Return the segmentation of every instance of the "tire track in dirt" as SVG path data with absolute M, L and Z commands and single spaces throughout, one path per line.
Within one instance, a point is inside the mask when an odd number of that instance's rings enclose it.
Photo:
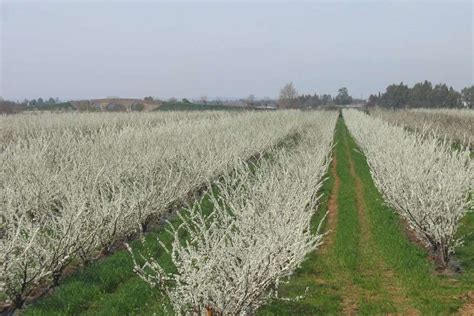
M 462 316 L 470 316 L 474 315 L 474 291 L 471 291 L 465 294 L 467 302 L 459 311 L 459 315 Z

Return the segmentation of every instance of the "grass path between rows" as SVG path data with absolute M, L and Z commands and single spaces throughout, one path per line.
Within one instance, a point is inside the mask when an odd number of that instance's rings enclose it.
M 459 259 L 465 271 L 461 275 L 451 276 L 437 275 L 426 251 L 408 240 L 403 225 L 396 214 L 383 203 L 382 197 L 374 185 L 365 157 L 359 150 L 341 118 L 336 129 L 332 166 L 329 175 L 328 187 L 323 190 L 329 197 L 328 202 L 321 206 L 330 212 L 325 226 L 329 233 L 322 248 L 310 255 L 299 270 L 281 289 L 280 293 L 282 297 L 291 298 L 300 295 L 306 291 L 304 298 L 298 301 L 276 300 L 259 311 L 259 315 L 378 315 L 383 314 L 428 315 L 468 314 L 473 311 L 468 309 L 474 288 L 473 268 L 474 248 L 474 240 L 470 237 L 466 240 L 466 244 L 458 250 Z M 474 230 L 473 214 L 469 214 L 461 230 L 467 232 Z M 315 216 L 315 226 L 319 219 Z

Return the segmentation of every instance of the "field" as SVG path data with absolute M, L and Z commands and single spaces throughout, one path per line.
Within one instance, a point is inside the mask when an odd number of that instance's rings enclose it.
M 398 314 L 423 315 L 474 314 L 474 165 L 471 158 L 473 113 L 467 110 L 391 112 L 374 111 L 368 115 L 355 110 L 331 111 L 286 111 L 273 112 L 213 111 L 134 113 L 96 113 L 26 114 L 0 117 L 2 212 L 0 220 L 0 299 L 5 313 L 17 312 L 22 315 L 182 315 L 311 315 Z M 422 133 L 427 122 L 437 133 Z
M 474 114 L 472 110 L 439 109 L 435 110 L 431 109 L 411 109 L 413 110 L 393 111 L 381 110 L 371 111 L 372 114 L 385 120 L 391 123 L 400 125 L 412 130 L 416 130 L 420 132 L 430 132 L 438 134 L 441 138 L 446 137 L 456 143 L 469 145 L 472 148 L 474 148 Z

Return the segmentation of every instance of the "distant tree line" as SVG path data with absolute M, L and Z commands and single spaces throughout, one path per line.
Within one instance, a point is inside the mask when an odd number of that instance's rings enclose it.
M 40 98 L 31 100 L 25 99 L 23 101 L 19 101 L 15 102 L 7 100 L 0 99 L 0 113 L 10 114 L 17 113 L 24 111 L 33 110 L 42 110 L 46 111 L 55 110 L 69 110 L 73 109 L 71 103 L 67 102 L 62 102 L 57 98 L 50 98 L 46 100 L 40 97 Z
M 347 87 L 343 87 L 338 90 L 338 94 L 334 97 L 331 96 L 331 94 L 320 94 L 322 95 L 314 94 L 306 94 L 298 95 L 293 83 L 290 82 L 283 87 L 280 91 L 278 102 L 278 107 L 283 109 L 284 108 L 314 108 L 330 106 L 337 105 L 347 105 L 355 103 L 361 103 L 365 100 L 355 99 L 349 94 Z
M 29 100 L 27 99 L 26 99 L 21 103 L 24 105 L 30 107 L 39 107 L 47 105 L 52 105 L 59 104 L 60 102 L 58 98 L 54 98 L 50 97 L 49 99 L 45 100 L 44 99 L 40 97 L 41 98 Z
M 429 108 L 460 108 L 462 107 L 473 108 L 474 92 L 474 86 L 467 87 L 459 92 L 445 84 L 436 84 L 434 87 L 431 82 L 426 80 L 423 82 L 417 83 L 411 88 L 401 82 L 400 84 L 395 84 L 389 85 L 384 93 L 376 95 L 370 95 L 367 104 L 369 106 L 379 106 L 393 108 L 416 108 L 420 107 Z
M 3 114 L 12 114 L 21 112 L 24 110 L 24 106 L 21 105 L 21 104 L 11 101 L 0 99 L 0 113 Z
M 162 101 L 151 96 L 146 96 L 143 100 L 149 102 L 162 102 L 172 108 L 176 106 L 198 108 L 202 106 L 240 107 L 255 108 L 273 108 L 277 107 L 282 109 L 315 108 L 365 103 L 366 100 L 353 98 L 346 87 L 340 88 L 336 96 L 329 94 L 299 94 L 291 81 L 281 89 L 278 101 L 268 98 L 258 99 L 252 94 L 245 98 L 234 100 L 209 100 L 205 95 L 197 100 L 181 99 L 171 98 L 167 101 Z M 459 92 L 445 84 L 439 84 L 433 85 L 430 81 L 418 82 L 411 88 L 403 83 L 389 85 L 384 93 L 372 94 L 367 101 L 368 106 L 379 106 L 391 108 L 415 108 L 419 107 L 432 108 L 474 108 L 474 86 L 466 87 Z M 41 97 L 37 99 L 26 99 L 21 102 L 16 102 L 0 99 L 0 113 L 16 113 L 28 110 L 42 110 L 46 111 L 63 110 L 80 110 L 93 111 L 88 107 L 84 109 L 77 108 L 70 102 L 61 102 L 56 98 L 51 97 L 46 100 Z M 132 107 L 132 111 L 142 111 L 144 106 L 140 104 Z M 125 111 L 125 107 L 113 107 L 112 111 Z

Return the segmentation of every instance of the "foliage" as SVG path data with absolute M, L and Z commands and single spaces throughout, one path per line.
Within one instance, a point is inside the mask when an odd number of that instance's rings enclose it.
M 288 83 L 281 89 L 279 98 L 278 103 L 279 108 L 313 108 L 326 107 L 334 105 L 346 105 L 354 103 L 356 101 L 362 102 L 364 100 L 356 100 L 351 97 L 348 92 L 348 89 L 344 87 L 338 90 L 338 95 L 334 98 L 329 94 L 321 94 L 323 95 L 313 94 L 314 95 L 306 94 L 298 95 L 294 87 L 293 83 Z
M 309 95 L 300 95 L 298 98 L 299 107 L 306 108 L 318 108 L 324 106 L 324 107 L 329 106 L 334 104 L 333 98 L 328 94 L 319 95 L 317 94 L 312 95 L 308 94 Z
M 296 90 L 292 82 L 291 82 L 287 84 L 280 90 L 280 93 L 278 103 L 278 107 L 282 109 L 293 108 L 297 107 L 297 99 L 298 95 Z
M 343 87 L 338 90 L 338 93 L 334 101 L 335 101 L 335 104 L 340 105 L 348 105 L 352 103 L 353 101 L 352 97 L 349 95 L 348 90 L 347 88 Z
M 465 105 L 461 101 L 469 99 L 468 94 L 469 88 L 465 88 L 463 91 L 463 95 L 445 84 L 438 84 L 433 87 L 432 83 L 426 80 L 423 82 L 417 83 L 411 88 L 401 82 L 400 84 L 392 84 L 387 87 L 385 93 L 377 95 L 370 95 L 368 101 L 369 106 L 379 105 L 381 106 L 395 108 L 395 109 L 408 107 L 415 108 L 421 107 L 430 108 L 456 108 L 466 106 L 472 108 L 472 104 L 467 101 Z
M 135 104 L 134 103 L 131 107 L 131 111 L 136 111 L 140 112 L 144 110 L 145 106 L 143 104 L 139 103 Z
M 471 109 L 473 109 L 474 107 L 474 85 L 469 87 L 464 88 L 461 92 L 462 94 L 462 99 L 464 103 L 465 101 L 465 106 Z
M 60 103 L 46 103 L 41 106 L 29 106 L 25 109 L 29 111 L 35 110 L 38 111 L 70 111 L 75 110 L 75 109 L 70 102 L 62 102 Z

